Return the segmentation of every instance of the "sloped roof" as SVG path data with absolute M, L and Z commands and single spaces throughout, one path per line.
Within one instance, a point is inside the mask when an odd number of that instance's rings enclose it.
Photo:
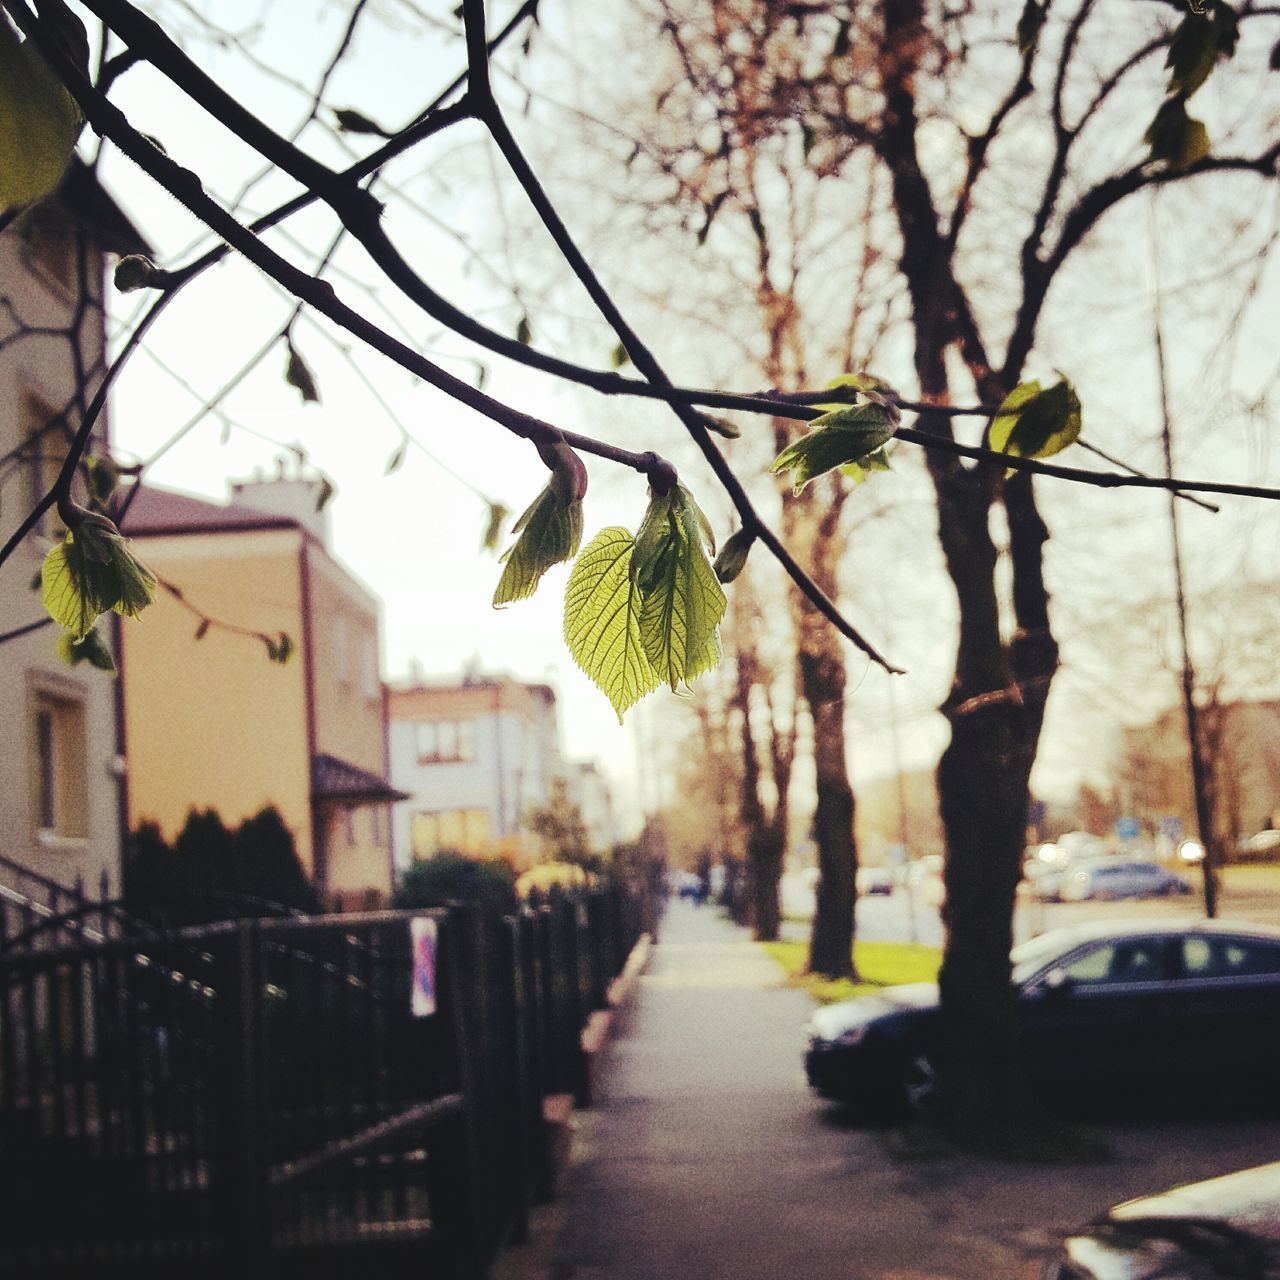
M 123 531 L 131 535 L 152 535 L 261 529 L 298 528 L 297 521 L 287 516 L 275 515 L 243 505 L 217 503 L 169 490 L 142 485 L 137 490 L 122 520 Z
M 327 754 L 320 753 L 313 756 L 311 762 L 311 788 L 313 800 L 326 800 L 356 804 L 380 801 L 391 802 L 410 799 L 409 794 L 393 788 L 381 777 Z
M 142 234 L 98 180 L 93 170 L 76 155 L 72 160 L 59 186 L 57 194 L 84 225 L 91 230 L 102 248 L 117 254 L 152 254 L 152 249 Z

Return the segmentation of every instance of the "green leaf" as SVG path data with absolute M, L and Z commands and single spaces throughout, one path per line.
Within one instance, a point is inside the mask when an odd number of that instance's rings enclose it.
M 96 627 L 92 627 L 83 637 L 78 639 L 69 632 L 64 631 L 59 638 L 56 647 L 58 657 L 69 666 L 76 666 L 86 661 L 95 668 L 116 675 L 117 669 L 113 657 L 105 642 Z
M 1188 98 L 1205 82 L 1212 71 L 1217 57 L 1217 43 L 1212 22 L 1206 17 L 1188 12 L 1171 37 L 1165 65 L 1170 70 L 1169 83 L 1170 91 Z
M 488 506 L 487 522 L 482 540 L 482 549 L 489 552 L 495 552 L 498 548 L 500 542 L 502 527 L 509 513 L 508 507 L 500 503 L 489 501 Z
M 0 209 L 28 204 L 43 198 L 57 186 L 71 158 L 82 122 L 76 103 L 30 41 L 21 41 L 6 21 L 0 19 Z
M 87 514 L 80 524 L 47 553 L 41 570 L 42 600 L 52 618 L 78 641 L 87 635 L 99 616 L 110 610 L 134 618 L 155 599 L 156 579 L 133 555 L 126 540 L 105 517 Z
M 852 481 L 854 485 L 860 485 L 868 480 L 873 472 L 892 470 L 886 448 L 881 448 L 863 457 L 860 461 L 843 464 L 839 469 L 841 473 Z
M 549 568 L 571 558 L 578 550 L 583 532 L 583 510 L 581 497 L 561 496 L 554 472 L 552 478 L 515 524 L 512 533 L 520 536 L 501 558 L 505 566 L 493 598 L 493 606 L 497 607 L 531 597 L 536 590 L 541 578 Z
M 104 508 L 119 484 L 119 469 L 110 458 L 102 456 L 94 456 L 84 459 L 84 465 L 87 473 L 89 493 L 94 503 Z
M 720 656 L 718 629 L 727 603 L 709 556 L 709 529 L 705 517 L 685 487 L 677 485 L 669 494 L 653 497 L 636 537 L 631 570 L 642 597 L 639 635 L 652 668 L 675 691 L 718 663 Z
M 855 406 L 842 406 L 813 420 L 811 426 L 815 429 L 783 450 L 770 465 L 771 474 L 793 471 L 793 491 L 797 494 L 815 478 L 850 463 L 857 463 L 880 450 L 895 434 L 897 423 L 894 411 L 879 404 L 869 403 Z
M 1154 162 L 1167 164 L 1172 170 L 1182 170 L 1208 154 L 1210 144 L 1206 127 L 1200 120 L 1190 117 L 1186 110 L 1184 97 L 1178 96 L 1166 100 L 1157 113 L 1143 138 L 1150 148 L 1150 159 Z
M 750 549 L 755 540 L 755 534 L 742 527 L 733 533 L 727 540 L 716 559 L 713 567 L 719 581 L 723 584 L 732 583 L 741 573 L 746 565 Z
M 1047 7 L 1034 0 L 1027 0 L 1017 24 L 1016 35 L 1018 51 L 1024 57 L 1034 48 L 1046 17 Z
M 899 393 L 890 385 L 875 375 L 867 373 L 848 373 L 839 375 L 828 382 L 827 386 L 832 389 L 848 387 L 856 390 L 864 401 L 881 406 L 889 411 L 895 423 L 900 422 Z M 848 406 L 844 401 L 816 406 L 829 411 L 838 411 Z
M 1042 391 L 1039 381 L 1031 381 L 1015 387 L 1004 400 L 992 421 L 989 433 L 989 446 L 996 451 L 1028 458 L 1044 458 L 1060 452 L 1078 439 L 1082 428 L 1080 401 L 1071 384 L 1063 377 L 1056 385 Z
M 288 359 L 285 375 L 285 382 L 299 390 L 304 403 L 318 403 L 320 399 L 317 384 L 311 371 L 290 339 L 286 338 Z
M 620 341 L 613 349 L 611 353 L 611 364 L 614 369 L 619 369 L 630 363 L 630 357 L 623 344 Z
M 622 527 L 612 527 L 602 530 L 580 554 L 570 574 L 564 601 L 564 638 L 576 663 L 610 700 L 621 724 L 624 711 L 659 686 L 661 680 L 647 658 L 641 639 L 639 621 L 642 599 L 632 571 L 633 535 Z

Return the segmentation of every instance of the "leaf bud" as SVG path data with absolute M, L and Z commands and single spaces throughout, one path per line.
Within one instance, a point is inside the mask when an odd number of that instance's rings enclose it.
M 151 259 L 141 254 L 131 254 L 122 258 L 117 264 L 114 272 L 113 281 L 115 288 L 120 292 L 125 293 L 148 288 L 164 289 L 172 282 L 170 272 L 157 267 Z
M 756 537 L 755 533 L 742 527 L 729 537 L 721 549 L 714 563 L 714 569 L 718 580 L 722 583 L 732 582 L 739 576 L 745 567 L 750 549 Z

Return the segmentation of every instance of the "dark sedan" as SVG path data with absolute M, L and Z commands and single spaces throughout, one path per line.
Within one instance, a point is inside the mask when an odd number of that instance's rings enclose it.
M 1253 1093 L 1275 1093 L 1280 1068 L 1280 929 L 1249 925 L 1172 921 L 1083 925 L 1052 931 L 1015 948 L 1012 954 L 1015 1018 L 1022 1062 L 1030 1085 L 1048 1102 L 1156 1094 L 1208 1084 Z M 852 1103 L 867 1113 L 926 1109 L 932 1099 L 937 1049 L 938 988 L 918 983 L 816 1010 L 810 1025 L 805 1064 L 809 1083 L 821 1096 Z

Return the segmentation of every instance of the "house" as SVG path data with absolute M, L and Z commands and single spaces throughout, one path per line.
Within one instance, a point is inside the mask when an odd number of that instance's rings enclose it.
M 532 808 L 549 802 L 553 780 L 569 777 L 560 752 L 556 696 L 549 684 L 521 682 L 509 676 L 471 673 L 462 679 L 430 683 L 418 678 L 389 688 L 389 706 L 392 784 L 412 797 L 395 809 L 397 860 L 401 866 L 444 850 L 482 856 L 501 856 L 523 869 L 537 854 L 533 838 L 521 828 L 522 817 Z
M 273 804 L 291 830 L 304 869 L 329 905 L 347 909 L 386 903 L 393 880 L 390 803 L 399 796 L 388 784 L 387 720 L 379 666 L 379 602 L 331 555 L 327 512 L 318 509 L 323 480 L 281 476 L 234 485 L 227 505 L 143 485 L 122 518 L 122 526 L 160 582 L 158 598 L 141 623 L 125 632 L 122 667 L 129 823 L 154 822 L 171 840 L 193 809 L 214 808 L 229 826 Z
M 86 664 L 67 666 L 56 656 L 57 633 L 32 586 L 46 552 L 61 532 L 56 516 L 49 512 L 0 567 L 0 703 L 5 709 L 6 732 L 0 754 L 0 856 L 67 886 L 81 878 L 95 889 L 105 874 L 110 893 L 119 891 L 122 757 L 118 731 L 116 680 Z M 145 240 L 84 164 L 74 160 L 56 193 L 9 222 L 0 233 L 0 463 L 0 527 L 6 542 L 51 486 L 66 457 L 81 409 L 105 369 L 104 278 L 108 255 L 149 252 Z M 98 424 L 88 453 L 103 456 L 109 443 L 105 414 Z M 108 648 L 116 646 L 114 618 L 99 626 Z

